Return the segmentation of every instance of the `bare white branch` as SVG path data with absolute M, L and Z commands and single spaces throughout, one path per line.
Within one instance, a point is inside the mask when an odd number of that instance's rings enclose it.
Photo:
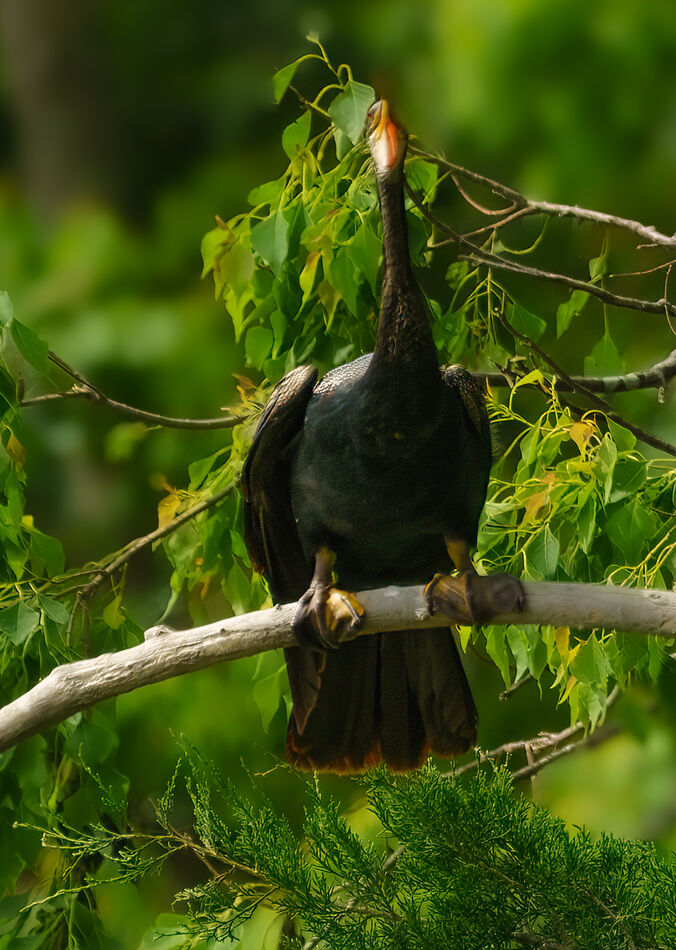
M 0 709 L 0 752 L 95 703 L 149 684 L 222 662 L 296 644 L 291 625 L 297 605 L 290 604 L 235 617 L 182 632 L 156 626 L 146 631 L 144 643 L 128 649 L 57 667 L 31 690 Z M 525 582 L 527 605 L 522 613 L 496 616 L 494 623 L 531 623 L 565 625 L 580 629 L 601 628 L 676 638 L 676 592 L 569 583 Z M 357 594 L 366 611 L 366 623 L 360 634 L 440 626 L 440 618 L 429 615 L 422 587 L 390 587 Z

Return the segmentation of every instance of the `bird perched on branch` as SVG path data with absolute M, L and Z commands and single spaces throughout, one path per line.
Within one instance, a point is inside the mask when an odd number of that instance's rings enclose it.
M 508 575 L 478 576 L 470 558 L 486 493 L 491 457 L 491 440 L 483 393 L 470 374 L 458 366 L 440 371 L 426 302 L 412 270 L 408 248 L 404 195 L 404 162 L 408 137 L 383 99 L 369 110 L 366 132 L 376 174 L 382 216 L 384 273 L 378 335 L 374 352 L 327 373 L 319 383 L 314 367 L 302 365 L 285 376 L 275 389 L 256 430 L 240 483 L 245 497 L 246 542 L 253 564 L 265 575 L 275 602 L 299 601 L 294 626 L 299 644 L 284 651 L 293 699 L 286 746 L 287 759 L 297 767 L 336 772 L 357 772 L 383 761 L 396 771 L 416 768 L 430 752 L 446 756 L 464 753 L 476 742 L 477 713 L 449 626 L 351 638 L 362 624 L 363 610 L 352 590 L 425 583 L 431 611 L 456 617 L 459 606 L 471 622 L 483 622 L 499 610 L 521 609 L 525 598 L 520 583 Z

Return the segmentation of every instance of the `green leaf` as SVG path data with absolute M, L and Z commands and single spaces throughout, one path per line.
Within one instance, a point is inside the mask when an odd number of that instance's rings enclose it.
M 546 321 L 517 304 L 512 308 L 511 321 L 518 331 L 534 340 L 538 340 L 540 338 L 547 327 Z
M 307 145 L 310 133 L 312 116 L 310 111 L 308 110 L 295 121 L 289 125 L 283 130 L 282 137 L 282 147 L 287 156 L 292 160 L 296 157 L 298 149 L 303 148 Z
M 486 639 L 486 651 L 497 667 L 501 674 L 505 685 L 508 686 L 511 682 L 508 657 L 505 640 L 506 632 L 504 626 L 491 626 L 485 629 Z
M 598 257 L 592 258 L 589 262 L 589 271 L 591 280 L 595 281 L 607 273 L 607 250 L 604 250 Z
M 273 101 L 278 104 L 284 95 L 299 65 L 298 60 L 284 67 L 276 72 L 272 77 L 273 91 Z
M 277 205 L 284 189 L 286 185 L 286 174 L 279 178 L 262 184 L 252 189 L 247 196 L 247 200 L 251 205 L 255 207 L 262 204 L 269 204 L 271 208 Z
M 568 328 L 573 318 L 581 312 L 590 296 L 588 292 L 579 289 L 573 291 L 568 301 L 559 305 L 557 309 L 557 337 L 560 337 Z
M 625 458 L 620 458 L 614 467 L 612 481 L 612 488 L 609 499 L 611 503 L 633 496 L 645 483 L 647 475 L 646 465 L 644 461 Z
M 336 156 L 339 161 L 343 159 L 353 146 L 351 141 L 347 135 L 339 129 L 337 127 L 334 131 L 334 139 L 336 151 Z
M 365 222 L 358 229 L 353 240 L 348 246 L 354 263 L 358 269 L 366 278 L 374 294 L 378 293 L 378 274 L 380 266 L 381 250 L 381 241 L 372 229 Z
M 122 597 L 121 593 L 115 596 L 106 606 L 102 612 L 102 618 L 105 624 L 113 630 L 117 630 L 125 622 L 125 615 L 121 605 Z
M 14 318 L 14 313 L 11 299 L 5 291 L 0 291 L 0 327 L 7 329 L 10 327 Z
M 326 276 L 329 282 L 340 294 L 351 313 L 356 314 L 357 305 L 356 300 L 360 282 L 355 264 L 346 249 L 340 248 L 329 264 L 325 262 L 324 267 Z
M 515 682 L 521 678 L 528 668 L 528 663 L 530 643 L 527 636 L 520 628 L 513 625 L 508 625 L 505 630 L 505 633 L 508 644 L 516 663 L 515 678 Z
M 40 372 L 46 375 L 48 368 L 48 357 L 49 347 L 35 331 L 14 319 L 11 325 L 11 334 L 17 348 L 26 361 Z
M 272 330 L 266 327 L 257 326 L 249 328 L 246 334 L 245 343 L 245 350 L 247 362 L 258 369 L 261 369 L 264 362 L 270 354 L 274 340 L 274 335 Z
M 234 242 L 227 251 L 214 261 L 214 276 L 216 299 L 223 290 L 232 290 L 236 295 L 241 295 L 248 287 L 255 269 L 255 264 L 253 256 L 247 248 L 241 242 Z
M 272 354 L 273 358 L 276 358 L 283 344 L 286 331 L 288 327 L 288 322 L 286 317 L 282 311 L 277 308 L 270 316 L 270 323 L 274 336 L 274 344 Z
M 577 537 L 582 550 L 586 553 L 588 553 L 596 533 L 596 500 L 592 493 L 586 500 L 580 509 L 576 523 Z
M 62 602 L 40 595 L 38 598 L 39 605 L 44 611 L 46 615 L 59 625 L 64 625 L 68 622 L 70 614 L 68 610 Z
M 646 550 L 650 547 L 650 543 L 659 525 L 655 515 L 645 507 L 640 497 L 635 496 L 629 502 L 621 504 L 619 508 L 608 518 L 605 529 L 606 534 L 615 547 L 626 557 L 628 564 L 632 565 L 638 563 Z
M 590 355 L 586 356 L 584 362 L 584 373 L 589 376 L 617 374 L 624 372 L 624 363 L 621 359 L 614 343 L 609 334 L 606 331 L 599 341 L 593 348 Z
M 602 645 L 593 632 L 577 652 L 570 666 L 571 671 L 577 679 L 586 684 L 593 683 L 599 684 L 605 682 L 608 676 L 612 674 L 612 669 L 605 655 Z
M 213 269 L 216 258 L 222 253 L 222 247 L 230 240 L 231 234 L 222 227 L 215 227 L 209 231 L 203 236 L 201 244 L 201 254 L 203 262 L 203 268 L 201 276 L 204 278 Z
M 23 644 L 29 636 L 39 628 L 40 614 L 21 601 L 12 607 L 0 611 L 0 630 L 7 635 L 16 646 Z
M 406 166 L 406 179 L 411 189 L 415 191 L 419 191 L 423 193 L 423 200 L 431 202 L 435 198 L 439 167 L 435 164 L 424 160 L 415 159 Z
M 64 567 L 64 554 L 62 545 L 59 540 L 44 533 L 36 529 L 32 529 L 30 533 L 30 539 L 31 553 L 44 564 L 48 577 L 54 577 L 63 573 Z
M 555 574 L 559 555 L 559 543 L 550 530 L 549 525 L 545 525 L 543 529 L 531 539 L 524 549 L 528 573 L 531 577 L 541 580 L 552 578 Z
M 280 208 L 256 226 L 251 230 L 251 243 L 254 250 L 271 268 L 275 275 L 279 276 L 288 252 L 288 242 L 289 222 L 284 212 Z
M 620 451 L 630 451 L 635 447 L 637 440 L 633 433 L 621 425 L 608 418 L 608 424 L 612 437 Z
M 345 134 L 353 144 L 357 144 L 362 136 L 365 125 L 367 111 L 376 98 L 374 90 L 370 86 L 350 80 L 346 85 L 345 90 L 334 99 L 328 110 L 336 128 Z

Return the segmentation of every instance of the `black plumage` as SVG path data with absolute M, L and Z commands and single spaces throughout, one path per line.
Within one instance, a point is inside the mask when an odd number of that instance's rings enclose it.
M 477 714 L 449 626 L 437 629 L 372 635 L 329 648 L 344 629 L 359 626 L 358 603 L 330 590 L 334 567 L 340 587 L 350 590 L 429 582 L 437 572 L 449 572 L 452 555 L 459 570 L 472 575 L 469 551 L 476 541 L 478 522 L 485 498 L 491 458 L 490 434 L 483 396 L 470 374 L 460 367 L 440 371 L 426 303 L 412 270 L 407 245 L 403 182 L 406 136 L 382 102 L 371 109 L 369 142 L 376 167 L 383 222 L 384 277 L 376 351 L 328 373 L 318 384 L 312 367 L 302 367 L 287 375 L 275 390 L 255 434 L 241 480 L 246 502 L 246 542 L 254 563 L 265 574 L 276 602 L 302 600 L 296 627 L 302 645 L 285 651 L 294 704 L 289 726 L 286 757 L 299 767 L 355 772 L 383 760 L 396 770 L 416 767 L 430 751 L 446 756 L 464 752 L 475 742 Z

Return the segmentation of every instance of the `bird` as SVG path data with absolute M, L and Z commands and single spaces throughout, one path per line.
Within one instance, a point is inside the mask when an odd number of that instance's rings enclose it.
M 280 380 L 262 414 L 242 470 L 240 485 L 244 499 L 245 541 L 253 566 L 264 575 L 275 603 L 298 602 L 293 625 L 298 645 L 284 650 L 293 703 L 287 730 L 286 759 L 298 769 L 357 774 L 384 762 L 391 771 L 413 771 L 432 753 L 449 758 L 465 753 L 477 742 L 477 711 L 448 620 L 464 610 L 469 622 L 485 622 L 498 611 L 523 609 L 525 595 L 519 580 L 507 574 L 479 576 L 471 562 L 491 466 L 491 436 L 483 389 L 463 367 L 440 368 L 426 300 L 415 276 L 408 248 L 404 184 L 408 135 L 384 98 L 369 108 L 365 132 L 375 171 L 383 229 L 383 272 L 380 315 L 374 351 L 327 372 L 320 381 L 315 366 L 298 366 Z M 356 636 L 365 617 L 354 591 L 385 586 L 425 584 L 430 611 L 442 615 L 438 628 Z

